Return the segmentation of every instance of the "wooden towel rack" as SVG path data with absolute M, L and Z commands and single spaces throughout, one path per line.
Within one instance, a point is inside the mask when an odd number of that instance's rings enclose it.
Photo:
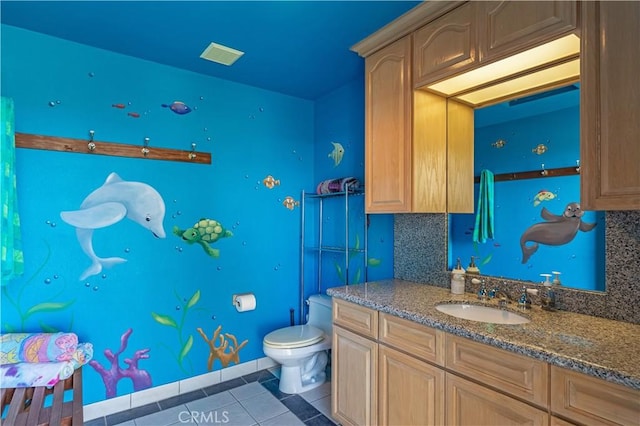
M 580 166 L 571 166 L 569 167 L 537 170 L 518 172 L 499 174 L 494 175 L 494 182 L 541 178 L 575 175 L 580 174 Z M 476 176 L 474 179 L 475 184 L 480 182 L 480 176 Z
M 19 148 L 35 149 L 98 155 L 115 156 L 148 159 L 186 162 L 204 164 L 211 164 L 211 153 L 162 148 L 149 146 L 125 144 L 68 138 L 38 135 L 15 132 L 15 145 Z

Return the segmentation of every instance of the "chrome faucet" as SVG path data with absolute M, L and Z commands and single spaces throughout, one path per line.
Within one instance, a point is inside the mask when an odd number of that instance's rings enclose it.
M 531 307 L 531 301 L 528 296 L 526 287 L 524 285 L 522 288 L 522 292 L 517 302 L 518 303 L 518 307 L 524 309 L 530 309 Z
M 488 292 L 486 288 L 485 281 L 486 280 L 482 280 L 481 283 L 481 287 L 477 294 L 478 299 L 484 301 L 488 299 Z

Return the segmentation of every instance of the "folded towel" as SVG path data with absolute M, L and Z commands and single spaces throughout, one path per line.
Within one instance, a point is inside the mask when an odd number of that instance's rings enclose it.
M 36 362 L 34 363 L 24 362 L 12 364 L 6 364 L 0 365 L 0 388 L 34 387 L 41 386 L 54 386 L 59 380 L 64 380 L 72 375 L 74 371 L 74 364 L 70 361 L 63 361 L 61 362 Z
M 494 239 L 494 174 L 490 171 L 485 169 L 481 171 L 478 201 L 475 225 L 473 235 L 473 242 L 478 242 L 485 243 L 488 238 Z
M 327 194 L 339 192 L 352 192 L 357 191 L 360 187 L 360 183 L 358 179 L 354 177 L 343 177 L 345 178 L 340 178 L 325 180 L 321 182 L 317 185 L 316 192 L 318 194 Z

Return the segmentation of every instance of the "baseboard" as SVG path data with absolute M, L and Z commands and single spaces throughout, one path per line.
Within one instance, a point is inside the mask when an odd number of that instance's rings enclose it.
M 259 371 L 273 367 L 277 365 L 274 361 L 267 357 L 261 358 L 182 380 L 149 388 L 144 390 L 116 397 L 83 406 L 83 412 L 84 420 L 86 421 L 120 412 L 189 392 Z

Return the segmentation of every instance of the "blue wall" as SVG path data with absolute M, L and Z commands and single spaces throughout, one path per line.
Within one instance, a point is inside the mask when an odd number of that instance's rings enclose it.
M 289 308 L 298 309 L 300 210 L 299 204 L 290 209 L 283 204 L 287 195 L 299 202 L 302 189 L 313 190 L 318 179 L 337 176 L 362 175 L 363 147 L 363 106 L 362 79 L 315 103 L 116 54 L 4 25 L 2 29 L 2 96 L 14 98 L 17 132 L 86 139 L 90 130 L 95 130 L 95 140 L 142 145 L 145 137 L 150 138 L 149 146 L 189 150 L 195 141 L 198 150 L 212 153 L 212 165 L 208 165 L 23 149 L 17 149 L 18 192 L 25 257 L 25 275 L 2 286 L 2 331 L 73 331 L 95 347 L 94 360 L 109 369 L 104 350 L 118 351 L 122 335 L 132 329 L 127 345 L 120 357 L 120 369 L 128 368 L 123 360 L 146 348 L 148 358 L 140 359 L 137 366 L 151 376 L 153 387 L 207 372 L 209 348 L 196 329 L 200 327 L 210 339 L 216 327 L 248 343 L 239 351 L 239 363 L 263 357 L 262 337 L 271 330 L 289 324 Z M 116 173 L 125 181 L 142 182 L 159 192 L 166 209 L 163 225 L 166 237 L 160 240 L 128 218 L 93 233 L 92 243 L 98 257 L 118 256 L 128 260 L 82 280 L 78 279 L 91 262 L 81 249 L 73 227 L 61 219 L 60 212 L 78 210 L 85 197 L 102 186 L 109 174 Z M 173 233 L 174 226 L 184 231 L 203 218 L 215 220 L 233 234 L 210 245 L 219 251 L 219 257 L 210 257 L 199 244 L 189 245 Z M 107 398 L 104 384 L 95 369 L 87 366 L 84 373 L 85 404 Z M 390 266 L 379 274 L 392 276 L 391 244 L 393 235 L 383 220 L 376 235 L 378 254 Z M 254 292 L 258 305 L 254 312 L 238 313 L 231 304 L 233 293 Z M 350 146 L 340 167 L 329 164 L 330 139 L 344 141 Z M 160 105 L 182 101 L 193 110 L 181 116 Z M 118 382 L 117 395 L 133 392 L 133 383 L 127 379 Z M 269 174 L 280 182 L 271 189 L 263 182 Z M 223 368 L 218 359 L 212 369 Z
M 548 222 L 540 216 L 543 208 L 560 217 L 569 203 L 580 202 L 580 175 L 496 182 L 494 186 L 495 235 L 485 243 L 473 243 L 473 232 L 475 224 L 475 214 L 451 214 L 450 229 L 450 267 L 454 267 L 457 256 L 461 258 L 462 266 L 466 269 L 472 255 L 477 257 L 476 263 L 482 274 L 538 282 L 543 281 L 539 274 L 560 271 L 562 283 L 570 287 L 599 290 L 604 290 L 604 214 L 585 211 L 582 221 L 597 224 L 593 230 L 586 232 L 579 231 L 571 241 L 558 245 L 540 245 L 537 251 L 524 263 L 520 239 L 532 225 Z M 579 147 L 579 91 L 547 98 L 557 110 L 546 113 L 547 105 L 538 110 L 533 104 L 510 107 L 505 104 L 476 111 L 475 150 L 475 168 L 477 176 L 485 168 L 495 174 L 539 170 L 553 168 L 576 166 L 576 160 L 580 158 Z M 495 142 L 500 139 L 507 141 L 503 146 L 496 146 Z M 475 199 L 477 205 L 479 185 L 475 184 Z M 541 143 L 546 150 L 536 151 Z M 513 108 L 510 116 L 504 111 Z M 494 122 L 488 122 L 489 115 Z M 522 114 L 524 108 L 528 113 Z

